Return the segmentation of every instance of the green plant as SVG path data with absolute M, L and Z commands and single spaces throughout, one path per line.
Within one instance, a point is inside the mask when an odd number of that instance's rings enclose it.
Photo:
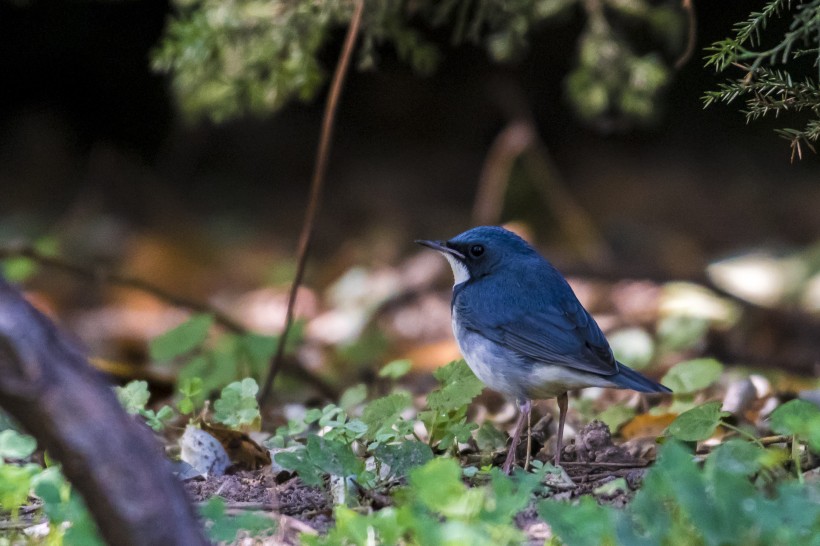
M 434 372 L 434 376 L 440 384 L 439 389 L 430 393 L 427 398 L 427 405 L 429 409 L 421 413 L 419 417 L 427 429 L 429 438 L 428 443 L 440 450 L 455 448 L 458 442 L 465 442 L 470 439 L 472 431 L 476 429 L 477 425 L 466 422 L 466 412 L 469 404 L 483 390 L 484 385 L 473 373 L 463 360 L 458 360 L 440 368 Z
M 233 517 L 227 512 L 224 500 L 218 497 L 213 497 L 200 508 L 200 514 L 206 521 L 206 527 L 210 540 L 219 543 L 230 543 L 235 540 L 240 532 L 252 537 L 273 533 L 276 528 L 276 522 L 263 514 L 251 512 L 247 512 Z
M 567 96 L 581 117 L 587 121 L 617 120 L 629 123 L 650 121 L 655 115 L 657 101 L 670 78 L 671 71 L 667 57 L 680 51 L 684 36 L 684 16 L 676 6 L 643 0 L 422 0 L 408 3 L 366 0 L 358 52 L 359 69 L 374 69 L 383 48 L 388 45 L 419 74 L 427 75 L 436 69 L 442 56 L 438 46 L 428 37 L 432 29 L 446 29 L 453 47 L 468 43 L 484 47 L 492 60 L 503 63 L 518 60 L 527 49 L 530 35 L 544 22 L 569 19 L 573 14 L 584 13 L 584 27 L 579 38 L 578 65 L 567 78 Z M 271 3 L 260 0 L 242 0 L 226 3 L 215 0 L 175 0 L 176 14 L 169 23 L 162 42 L 153 55 L 153 69 L 172 74 L 173 87 L 185 111 L 193 117 L 206 116 L 219 121 L 245 114 L 267 114 L 295 99 L 310 100 L 324 82 L 324 69 L 318 57 L 336 28 L 348 24 L 353 14 L 353 2 L 298 0 Z M 646 53 L 629 37 L 637 27 L 652 40 L 652 50 Z
M 38 262 L 28 256 L 23 255 L 15 257 L 11 257 L 0 261 L 0 271 L 5 279 L 11 282 L 19 283 L 26 280 L 38 272 L 39 268 Z M 52 257 L 57 255 L 59 247 L 59 242 L 57 238 L 50 236 L 42 236 L 34 241 L 31 247 L 35 252 L 43 256 Z
M 539 506 L 539 513 L 567 545 L 610 545 L 621 544 L 640 545 L 669 544 L 762 546 L 767 545 L 820 544 L 820 489 L 815 485 L 807 487 L 788 481 L 774 485 L 755 486 L 752 478 L 774 464 L 766 450 L 748 442 L 732 440 L 717 447 L 708 457 L 702 469 L 695 461 L 691 452 L 673 440 L 662 446 L 657 463 L 648 473 L 641 488 L 623 512 L 609 506 L 600 506 L 589 496 L 574 504 L 544 500 Z
M 302 537 L 305 544 L 332 546 L 340 545 L 393 544 L 490 545 L 520 544 L 524 537 L 516 527 L 513 518 L 530 503 L 534 493 L 543 488 L 541 484 L 546 467 L 535 473 L 518 472 L 509 478 L 495 468 L 489 475 L 489 484 L 470 488 L 462 481 L 462 470 L 454 459 L 436 458 L 410 471 L 408 486 L 395 494 L 396 505 L 373 513 L 363 514 L 342 506 L 335 508 L 336 526 L 324 537 Z
M 660 381 L 673 391 L 673 405 L 660 411 L 675 413 L 682 413 L 695 407 L 695 399 L 698 394 L 709 387 L 719 379 L 723 369 L 723 364 L 712 358 L 700 358 L 692 360 L 681 362 L 672 367 Z
M 220 397 L 214 403 L 214 420 L 231 428 L 239 428 L 244 426 L 258 429 L 261 417 L 256 397 L 259 388 L 255 380 L 251 378 L 246 378 L 241 381 L 231 383 L 222 389 Z
M 80 544 L 92 546 L 103 546 L 97 527 L 90 514 L 83 500 L 64 478 L 59 467 L 54 466 L 41 471 L 34 480 L 34 493 L 43 500 L 44 511 L 50 522 L 50 535 L 57 544 Z M 63 523 L 69 524 L 64 528 Z
M 213 333 L 214 318 L 207 314 L 195 314 L 186 321 L 151 340 L 149 344 L 149 352 L 152 360 L 159 363 L 177 362 L 182 365 L 178 382 L 185 391 L 182 396 L 189 401 L 184 404 L 185 413 L 192 413 L 195 406 L 199 406 L 210 393 L 221 389 L 230 383 L 248 378 L 260 380 L 277 348 L 279 338 L 252 333 Z M 301 341 L 301 324 L 297 323 L 287 345 L 288 351 L 292 351 Z
M 820 50 L 817 43 L 817 37 L 820 30 L 820 0 L 767 0 L 761 10 L 751 13 L 748 19 L 735 24 L 734 35 L 711 45 L 707 50 L 711 54 L 707 57 L 706 66 L 714 66 L 717 72 L 723 72 L 733 65 L 742 71 L 742 77 L 719 85 L 717 90 L 707 92 L 703 99 L 706 106 L 719 102 L 730 103 L 740 98 L 745 99 L 745 114 L 748 122 L 767 116 L 784 117 L 791 113 L 807 112 L 802 128 L 784 128 L 776 130 L 780 136 L 790 141 L 793 156 L 802 157 L 802 144 L 814 150 L 813 144 L 820 136 L 820 86 L 816 74 L 820 66 Z M 791 17 L 787 29 L 780 38 L 772 39 L 771 27 L 777 28 L 778 19 L 787 15 Z
M 313 426 L 319 426 L 319 433 L 308 433 L 304 448 L 294 451 L 277 453 L 274 458 L 278 464 L 299 474 L 306 483 L 320 486 L 325 476 L 353 477 L 357 484 L 374 486 L 392 479 L 405 477 L 412 468 L 422 465 L 433 458 L 433 450 L 448 451 L 455 447 L 455 441 L 468 441 L 476 425 L 466 424 L 466 409 L 483 387 L 464 361 L 455 361 L 441 368 L 434 374 L 441 386 L 428 396 L 428 409 L 417 416 L 428 430 L 428 443 L 421 443 L 414 430 L 416 420 L 402 416 L 411 406 L 411 398 L 403 393 L 394 393 L 372 401 L 364 407 L 360 419 L 352 417 L 341 407 L 331 404 L 322 409 L 309 410 L 301 422 L 292 422 L 280 429 L 268 445 L 279 447 L 299 444 L 292 441 L 294 436 L 300 435 Z M 372 456 L 374 470 L 367 469 L 363 458 Z
M 120 402 L 128 413 L 142 416 L 153 430 L 160 431 L 166 426 L 167 422 L 174 417 L 174 410 L 170 406 L 166 405 L 156 411 L 146 408 L 150 395 L 147 382 L 135 380 L 122 387 L 115 387 L 116 393 Z
M 19 465 L 6 463 L 5 460 L 21 460 L 26 459 L 36 450 L 36 442 L 32 437 L 22 434 L 10 429 L 0 432 L 0 507 L 11 512 L 12 518 L 16 519 L 19 512 L 20 507 L 26 503 L 31 489 L 33 479 L 41 469 L 38 465 L 30 463 Z

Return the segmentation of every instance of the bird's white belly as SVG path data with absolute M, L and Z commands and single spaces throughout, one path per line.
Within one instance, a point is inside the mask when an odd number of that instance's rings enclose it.
M 501 349 L 479 334 L 460 327 L 456 310 L 453 308 L 452 328 L 460 350 L 470 368 L 481 381 L 490 388 L 517 400 L 553 398 L 569 391 L 589 387 L 610 387 L 615 386 L 604 376 L 585 372 L 559 364 L 537 363 L 525 368 L 514 353 Z
M 464 329 L 460 329 L 455 309 L 453 309 L 452 327 L 460 352 L 471 369 L 480 380 L 490 388 L 503 394 L 517 399 L 524 397 L 524 393 L 507 372 L 510 364 L 487 344 L 482 336 Z

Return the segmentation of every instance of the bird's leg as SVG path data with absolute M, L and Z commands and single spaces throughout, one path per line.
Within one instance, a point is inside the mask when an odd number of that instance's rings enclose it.
M 512 441 L 508 451 L 508 453 L 501 470 L 506 474 L 510 474 L 511 469 L 516 457 L 516 449 L 519 442 L 525 418 L 529 417 L 531 410 L 531 403 L 529 399 L 523 402 L 519 402 L 519 416 L 512 435 Z
M 527 444 L 525 460 L 524 466 L 524 470 L 527 471 L 529 466 L 532 446 L 531 439 L 532 441 L 531 432 L 531 411 L 527 411 Z
M 559 467 L 561 458 L 563 433 L 568 404 L 568 396 L 566 392 L 557 397 L 557 402 L 559 409 L 559 424 L 557 438 L 555 458 L 555 466 Z

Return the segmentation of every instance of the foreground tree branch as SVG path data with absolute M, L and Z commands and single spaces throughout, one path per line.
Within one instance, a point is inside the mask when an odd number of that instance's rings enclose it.
M 106 542 L 120 546 L 144 546 L 166 544 L 198 546 L 207 544 L 193 509 L 180 482 L 172 475 L 171 467 L 151 433 L 122 409 L 113 391 L 100 374 L 91 368 L 82 352 L 43 315 L 26 302 L 17 291 L 0 279 L 0 405 L 26 428 L 49 454 L 61 463 L 66 476 L 83 496 Z

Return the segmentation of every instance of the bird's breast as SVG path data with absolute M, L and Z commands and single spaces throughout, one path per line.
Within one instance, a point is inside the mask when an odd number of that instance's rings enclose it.
M 470 368 L 481 381 L 490 388 L 515 399 L 524 399 L 525 395 L 522 383 L 519 378 L 515 363 L 515 355 L 508 350 L 474 331 L 464 327 L 458 316 L 457 308 L 453 306 L 452 327 L 460 351 Z

